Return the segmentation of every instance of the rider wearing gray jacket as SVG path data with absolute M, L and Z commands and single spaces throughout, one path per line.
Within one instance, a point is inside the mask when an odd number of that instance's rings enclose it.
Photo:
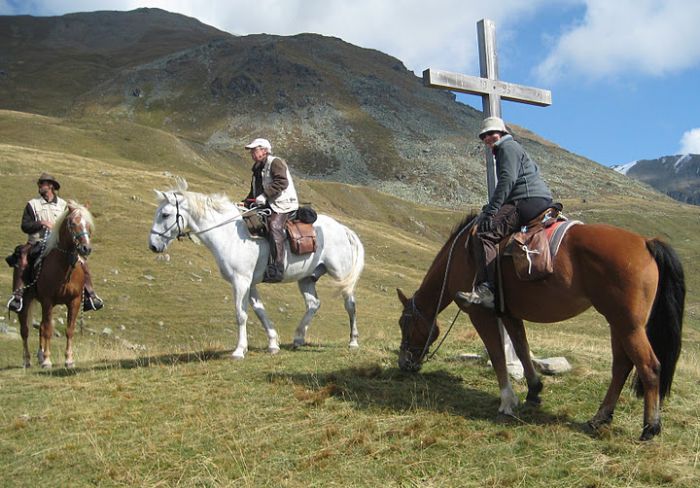
M 475 286 L 472 292 L 458 292 L 455 297 L 456 302 L 464 304 L 479 304 L 487 308 L 494 308 L 495 273 L 495 261 L 498 251 L 498 243 L 506 236 L 517 230 L 542 212 L 553 203 L 551 192 L 539 173 L 539 169 L 519 143 L 515 141 L 506 128 L 503 120 L 497 117 L 485 118 L 479 137 L 494 153 L 498 181 L 492 196 L 482 210 L 476 221 L 477 230 L 472 239 L 470 245 L 476 268 Z

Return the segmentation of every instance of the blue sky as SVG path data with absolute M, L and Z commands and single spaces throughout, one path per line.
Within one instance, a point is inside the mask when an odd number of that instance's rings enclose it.
M 359 46 L 376 49 L 396 57 L 419 76 L 426 67 L 475 75 L 479 73 L 475 22 L 487 17 L 496 23 L 500 78 L 504 81 L 549 89 L 553 96 L 553 105 L 546 108 L 503 102 L 503 119 L 527 128 L 570 151 L 608 165 L 689 152 L 700 153 L 700 28 L 700 0 L 501 0 L 493 3 L 480 0 L 222 0 L 131 1 L 127 0 L 0 0 L 0 15 L 61 15 L 68 12 L 103 10 L 129 10 L 141 7 L 156 7 L 194 17 L 207 24 L 237 35 L 260 33 L 290 35 L 307 31 L 338 37 Z M 461 94 L 459 100 L 481 109 L 481 98 Z

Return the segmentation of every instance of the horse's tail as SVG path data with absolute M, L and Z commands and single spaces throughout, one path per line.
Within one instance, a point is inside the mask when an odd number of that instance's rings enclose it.
M 342 296 L 349 296 L 353 294 L 355 287 L 364 267 L 364 248 L 357 234 L 346 226 L 345 229 L 352 251 L 352 265 L 349 271 L 345 276 L 341 278 L 335 283 L 341 290 Z
M 659 278 L 656 298 L 646 328 L 646 332 L 655 354 L 660 363 L 660 391 L 661 401 L 670 392 L 677 361 L 680 355 L 682 338 L 682 326 L 686 288 L 683 269 L 679 258 L 675 251 L 667 244 L 657 239 L 651 239 L 646 241 L 647 247 L 657 263 Z M 638 376 L 634 385 L 638 396 L 643 396 L 643 386 Z

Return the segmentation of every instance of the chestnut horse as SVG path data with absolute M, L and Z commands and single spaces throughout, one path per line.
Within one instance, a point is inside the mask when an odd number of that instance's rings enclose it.
M 53 332 L 52 312 L 55 305 L 60 304 L 66 305 L 67 311 L 65 366 L 70 368 L 74 366 L 72 343 L 76 320 L 81 308 L 85 276 L 82 267 L 77 265 L 81 259 L 85 258 L 92 252 L 91 237 L 94 226 L 92 216 L 86 208 L 74 201 L 68 201 L 66 211 L 58 217 L 51 232 L 45 241 L 37 271 L 38 275 L 34 281 L 33 286 L 29 286 L 24 293 L 24 306 L 19 313 L 20 329 L 23 342 L 25 368 L 30 366 L 30 357 L 28 345 L 30 314 L 32 302 L 36 299 L 42 305 L 42 318 L 39 332 L 40 344 L 38 351 L 38 360 L 42 368 L 52 368 L 50 345 Z
M 519 281 L 510 258 L 501 259 L 502 281 L 506 312 L 501 318 L 523 366 L 528 386 L 527 401 L 539 404 L 542 382 L 531 361 L 523 320 L 541 323 L 559 322 L 577 316 L 592 306 L 605 317 L 609 324 L 612 349 L 612 378 L 606 394 L 597 412 L 587 424 L 595 430 L 611 423 L 618 398 L 633 365 L 637 370 L 636 395 L 644 397 L 644 416 L 641 440 L 648 440 L 661 431 L 660 406 L 670 389 L 680 351 L 685 292 L 684 274 L 680 260 L 670 246 L 656 239 L 647 239 L 628 231 L 608 225 L 573 225 L 564 237 L 554 261 L 554 274 L 541 281 Z M 471 289 L 475 273 L 473 260 L 465 248 L 474 215 L 470 216 L 455 231 L 437 255 L 418 289 L 410 299 L 397 289 L 404 310 L 399 321 L 402 335 L 398 366 L 405 371 L 418 371 L 429 348 L 439 334 L 437 315 L 452 302 L 457 291 Z M 519 401 L 512 388 L 506 366 L 504 350 L 495 312 L 473 304 L 464 308 L 486 347 L 497 376 L 501 396 L 500 413 L 511 414 Z

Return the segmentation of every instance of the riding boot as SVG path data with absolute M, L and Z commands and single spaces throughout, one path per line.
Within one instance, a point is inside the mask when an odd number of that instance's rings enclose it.
M 24 279 L 24 275 L 28 265 L 28 252 L 32 245 L 25 245 L 20 248 L 19 257 L 13 269 L 13 295 L 7 303 L 7 308 L 11 311 L 19 313 L 23 307 Z
M 104 305 L 103 300 L 99 297 L 98 297 L 94 291 L 90 272 L 86 261 L 81 259 L 81 266 L 84 273 L 83 309 L 85 311 L 100 310 Z
M 278 214 L 274 213 L 268 217 L 269 234 L 268 232 L 270 252 L 268 264 L 265 274 L 263 278 L 263 282 L 275 283 L 283 280 L 285 255 L 285 224 L 287 220 L 287 214 Z

